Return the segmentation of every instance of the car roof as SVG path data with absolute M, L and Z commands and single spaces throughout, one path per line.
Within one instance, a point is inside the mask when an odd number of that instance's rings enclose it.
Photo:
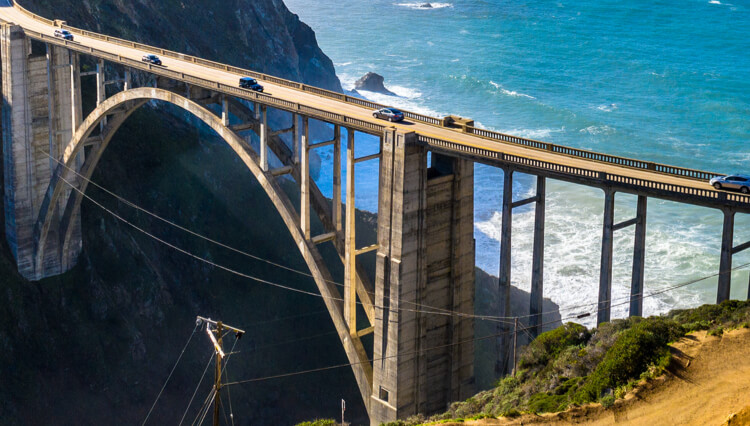
M 255 78 L 249 77 L 241 77 L 240 80 L 245 81 L 255 81 Z
M 385 108 L 385 109 L 390 111 L 394 113 L 401 113 L 401 111 L 397 109 L 393 108 Z

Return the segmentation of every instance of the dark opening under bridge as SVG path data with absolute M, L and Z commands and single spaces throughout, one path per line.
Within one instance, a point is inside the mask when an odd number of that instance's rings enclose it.
M 504 170 L 499 284 L 501 307 L 498 317 L 509 316 L 512 209 L 533 202 L 536 206 L 530 310 L 533 335 L 539 332 L 543 293 L 544 212 L 546 179 L 550 178 L 603 189 L 605 196 L 598 313 L 597 322 L 610 320 L 613 231 L 635 225 L 630 315 L 641 315 L 642 307 L 647 201 L 649 197 L 720 209 L 724 218 L 717 303 L 729 298 L 732 255 L 750 247 L 750 243 L 733 246 L 734 214 L 750 212 L 750 196 L 714 190 L 706 183 L 713 173 L 603 154 L 516 137 L 478 128 L 469 120 L 437 118 L 405 111 L 407 122 L 390 124 L 371 117 L 372 110 L 383 106 L 365 100 L 175 52 L 77 29 L 33 14 L 6 0 L 0 2 L 0 49 L 2 73 L 6 235 L 21 274 L 32 280 L 62 273 L 74 265 L 81 248 L 80 204 L 89 179 L 113 135 L 132 112 L 152 99 L 169 103 L 195 116 L 222 137 L 264 188 L 294 239 L 317 284 L 348 357 L 372 423 L 443 410 L 452 401 L 468 397 L 474 392 L 474 329 L 471 315 L 428 315 L 410 306 L 425 306 L 449 312 L 474 313 L 473 164 L 478 161 Z M 367 247 L 355 246 L 354 202 L 342 203 L 341 131 L 347 131 L 346 200 L 354 200 L 355 164 L 373 159 L 380 160 L 377 244 Z M 333 145 L 333 201 L 326 200 L 309 175 L 309 151 Z M 345 282 L 342 298 L 316 246 L 332 243 L 344 264 Z M 537 175 L 537 194 L 530 199 L 513 201 L 511 187 L 515 172 Z M 638 195 L 636 218 L 614 224 L 615 193 Z M 80 77 L 87 74 L 96 75 L 96 107 L 86 118 L 82 116 Z M 355 131 L 380 137 L 379 153 L 357 159 L 354 152 Z M 314 143 L 309 139 L 308 122 L 313 119 L 334 125 L 332 140 Z M 293 126 L 272 131 L 267 122 L 268 108 L 291 113 Z M 287 174 L 299 184 L 300 206 L 291 202 L 275 180 Z M 375 283 L 370 282 L 357 257 L 372 250 L 377 252 Z M 239 76 L 255 76 L 267 88 L 264 94 L 236 87 Z M 152 77 L 153 86 L 133 88 L 133 71 Z M 153 66 L 139 60 L 144 53 L 160 54 L 165 66 Z M 318 217 L 327 232 L 312 236 L 310 222 L 312 213 Z M 360 338 L 374 332 L 373 363 Z M 74 33 L 74 42 L 53 37 L 54 30 L 62 28 Z M 97 62 L 96 71 L 80 72 L 81 57 Z M 507 325 L 501 322 L 498 344 L 507 347 Z M 259 152 L 250 147 L 248 131 L 260 139 Z M 369 327 L 358 328 L 358 303 Z M 283 166 L 269 169 L 269 150 Z M 118 74 L 108 81 L 104 62 Z M 291 132 L 290 144 L 280 136 Z

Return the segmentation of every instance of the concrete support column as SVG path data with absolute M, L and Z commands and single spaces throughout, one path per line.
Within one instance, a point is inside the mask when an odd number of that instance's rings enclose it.
M 643 316 L 643 301 L 645 258 L 646 224 L 647 216 L 647 197 L 639 194 L 637 204 L 636 223 L 632 274 L 630 307 L 629 316 Z
M 334 125 L 334 132 L 333 159 L 332 208 L 332 219 L 336 233 L 341 233 L 343 229 L 342 212 L 341 187 L 341 129 L 339 125 Z
M 222 107 L 222 123 L 223 125 L 228 127 L 230 123 L 229 112 L 229 102 L 226 95 L 222 95 L 221 105 Z M 189 88 L 188 91 L 189 93 Z
M 509 317 L 511 313 L 510 303 L 511 271 L 512 214 L 513 191 L 512 193 L 513 170 L 504 168 L 504 178 L 500 251 L 499 272 L 499 286 L 498 286 L 500 317 Z M 511 328 L 507 319 L 498 323 L 498 335 L 497 339 L 498 353 L 495 369 L 499 375 L 509 374 L 511 370 L 509 351 L 511 347 Z
M 299 146 L 300 140 L 299 115 L 293 112 L 293 160 L 294 164 L 299 164 L 299 160 L 300 150 Z
M 544 253 L 545 213 L 546 181 L 546 177 L 537 176 L 537 198 L 535 208 L 535 218 L 534 235 L 530 303 L 530 333 L 535 337 L 540 333 L 543 322 L 543 275 Z
M 308 117 L 302 117 L 303 127 L 300 155 L 301 153 L 300 170 L 300 216 L 301 228 L 305 239 L 311 239 L 310 220 L 310 186 L 309 163 L 308 132 Z
M 597 324 L 610 321 L 611 291 L 612 273 L 614 218 L 615 192 L 606 188 L 605 194 L 603 229 L 601 260 L 600 279 L 598 311 L 597 316 Z
M 267 113 L 267 109 L 265 105 L 261 105 L 260 110 L 260 154 L 260 163 L 262 171 L 268 171 L 268 136 Z
M 345 206 L 346 210 L 345 219 L 345 277 L 344 300 L 344 317 L 348 324 L 351 335 L 356 335 L 356 229 L 355 212 L 356 214 L 355 197 L 355 145 L 354 130 L 348 127 L 347 132 L 347 163 L 346 202 Z
M 124 77 L 123 90 L 128 90 L 132 88 L 132 80 L 131 73 L 129 69 L 126 69 L 124 73 Z
M 735 212 L 728 209 L 723 210 L 724 215 L 721 252 L 717 296 L 717 304 L 729 299 L 731 287 L 731 281 L 734 223 Z
M 70 77 L 71 81 L 70 85 L 71 89 L 70 94 L 71 100 L 73 131 L 77 130 L 83 119 L 82 112 L 80 73 L 80 59 L 79 54 L 72 51 L 67 51 L 70 58 L 69 60 L 70 64 Z
M 422 345 L 419 313 L 413 308 L 420 300 L 420 292 L 425 284 L 425 254 L 424 227 L 426 196 L 426 153 L 423 147 L 416 144 L 416 134 L 387 129 L 384 135 L 381 160 L 378 226 L 378 265 L 376 273 L 376 306 L 383 306 L 387 308 L 376 310 L 373 375 L 373 390 L 371 400 L 371 425 L 376 425 L 412 415 L 420 411 L 421 372 L 419 351 Z M 347 194 L 347 209 L 350 202 Z

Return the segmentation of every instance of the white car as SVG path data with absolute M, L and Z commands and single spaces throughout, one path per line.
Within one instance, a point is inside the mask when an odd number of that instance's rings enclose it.
M 56 29 L 54 32 L 54 36 L 60 38 L 62 38 L 66 40 L 73 41 L 73 34 L 68 31 L 69 30 L 60 29 Z

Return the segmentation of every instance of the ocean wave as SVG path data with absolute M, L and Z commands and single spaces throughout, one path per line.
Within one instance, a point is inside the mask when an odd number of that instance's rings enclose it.
M 520 137 L 530 139 L 538 140 L 542 140 L 550 138 L 553 134 L 558 133 L 565 133 L 565 126 L 557 129 L 550 128 L 532 129 L 520 129 L 502 130 L 499 132 L 506 134 Z
M 336 63 L 333 65 L 338 66 L 343 66 L 341 67 L 350 65 L 354 62 L 344 62 L 342 63 Z
M 597 109 L 601 111 L 607 112 L 611 112 L 617 109 L 619 109 L 618 108 L 617 104 L 613 103 L 609 104 L 605 104 L 597 106 Z
M 527 94 L 522 93 L 515 91 L 508 90 L 504 88 L 499 84 L 493 81 L 489 81 L 489 84 L 500 91 L 502 93 L 507 96 L 516 97 L 522 97 L 530 99 L 536 99 L 535 97 Z
M 580 133 L 587 133 L 591 135 L 596 135 L 603 134 L 608 135 L 614 133 L 615 129 L 611 127 L 606 125 L 600 126 L 593 126 L 593 125 L 579 130 Z
M 417 2 L 413 3 L 396 3 L 397 6 L 399 6 L 417 10 L 429 10 L 453 7 L 453 3 L 444 3 L 422 2 Z

